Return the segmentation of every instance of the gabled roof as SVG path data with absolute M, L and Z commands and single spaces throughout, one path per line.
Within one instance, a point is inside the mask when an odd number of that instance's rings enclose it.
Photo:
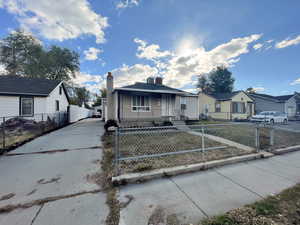
M 25 95 L 47 97 L 52 91 L 54 89 L 62 82 L 58 80 L 52 80 L 37 78 L 29 78 L 10 75 L 2 76 L 4 75 L 0 76 L 0 95 Z
M 275 102 L 280 103 L 284 102 L 288 100 L 294 96 L 294 94 L 292 95 L 287 95 L 275 96 L 264 94 L 256 93 L 252 93 L 248 95 L 252 96 L 250 97 L 257 98 L 263 98 L 263 99 Z
M 247 95 L 244 91 L 233 91 L 235 92 L 227 93 L 219 93 L 207 94 L 207 95 L 212 97 L 216 99 L 216 100 L 223 101 L 230 100 L 236 95 L 242 92 L 245 93 L 248 97 L 248 93 Z M 249 97 L 251 98 L 250 95 Z
M 124 90 L 131 91 L 129 90 L 136 91 L 140 91 L 162 93 L 173 93 L 195 95 L 196 97 L 196 94 L 189 93 L 182 90 L 169 87 L 165 85 L 156 84 L 152 84 L 140 82 L 136 82 L 135 84 L 131 85 L 124 86 L 120 88 L 116 88 L 115 90 Z

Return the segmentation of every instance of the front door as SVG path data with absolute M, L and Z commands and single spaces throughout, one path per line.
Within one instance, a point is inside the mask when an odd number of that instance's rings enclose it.
M 172 116 L 173 114 L 172 99 L 171 95 L 162 95 L 162 116 Z

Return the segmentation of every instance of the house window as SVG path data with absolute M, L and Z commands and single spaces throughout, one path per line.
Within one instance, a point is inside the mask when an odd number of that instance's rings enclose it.
M 59 95 L 62 95 L 62 86 L 60 86 L 59 89 Z
M 57 111 L 61 110 L 59 108 L 59 102 L 60 101 L 56 100 L 56 111 Z
M 215 105 L 215 112 L 221 112 L 221 103 L 220 102 L 216 102 Z
M 149 112 L 150 110 L 150 101 L 149 96 L 132 96 L 132 111 L 137 112 Z
M 245 104 L 244 102 L 233 102 L 232 105 L 232 112 L 235 113 L 242 113 L 240 114 L 246 113 L 246 109 Z
M 23 99 L 23 96 L 20 100 L 20 115 L 23 116 L 33 116 L 34 112 L 34 107 L 33 98 L 24 97 Z

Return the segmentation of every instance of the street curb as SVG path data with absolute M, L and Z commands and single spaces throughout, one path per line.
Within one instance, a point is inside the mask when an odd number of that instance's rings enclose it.
M 126 174 L 114 177 L 112 177 L 112 183 L 115 185 L 121 185 L 131 183 L 137 183 L 147 181 L 153 179 L 184 174 L 186 173 L 207 170 L 213 168 L 231 164 L 243 162 L 257 159 L 268 158 L 274 156 L 274 154 L 267 152 L 262 151 L 261 153 L 256 153 L 242 156 L 238 156 L 225 159 L 217 160 L 201 163 L 183 166 L 180 166 L 169 168 L 158 169 L 147 172 Z
M 296 146 L 287 147 L 285 148 L 277 149 L 273 151 L 271 152 L 276 155 L 280 155 L 286 153 L 293 152 L 299 150 L 300 150 L 300 145 L 296 145 Z

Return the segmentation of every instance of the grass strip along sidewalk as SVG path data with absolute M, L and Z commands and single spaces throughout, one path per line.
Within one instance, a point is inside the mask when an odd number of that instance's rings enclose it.
M 262 200 L 238 209 L 232 210 L 223 215 L 218 216 L 207 219 L 201 222 L 200 225 L 296 225 L 300 224 L 300 184 L 283 191 L 277 195 L 268 197 Z

